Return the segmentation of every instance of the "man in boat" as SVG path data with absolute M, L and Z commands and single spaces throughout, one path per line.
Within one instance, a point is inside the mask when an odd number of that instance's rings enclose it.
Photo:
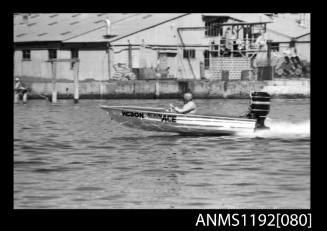
M 179 108 L 175 106 L 172 104 L 170 104 L 170 108 L 175 112 L 184 114 L 191 113 L 195 113 L 196 111 L 196 105 L 192 99 L 192 94 L 190 93 L 185 93 L 183 97 L 184 101 L 184 104 L 182 108 Z
M 23 82 L 22 81 L 21 82 L 19 78 L 15 78 L 15 89 L 14 87 L 15 95 L 15 102 L 16 104 L 19 100 L 20 95 L 23 95 L 23 103 L 26 103 L 27 101 L 27 94 L 28 90 L 25 86 Z

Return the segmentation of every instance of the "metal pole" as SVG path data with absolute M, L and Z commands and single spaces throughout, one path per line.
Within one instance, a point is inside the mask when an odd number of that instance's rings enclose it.
M 272 40 L 267 40 L 267 64 L 269 72 L 268 72 L 270 76 L 269 75 L 269 80 L 272 80 L 273 78 L 274 73 L 273 72 L 273 68 L 271 66 L 271 44 Z
M 271 66 L 271 40 L 267 40 L 267 65 L 270 66 Z
M 110 49 L 110 45 L 109 41 L 107 45 L 108 47 L 108 51 L 107 49 L 108 55 L 108 78 L 110 81 L 111 77 L 111 61 L 110 52 L 111 54 Z
M 196 76 L 193 69 L 189 56 L 187 56 L 188 63 L 192 74 L 194 79 L 196 79 Z M 185 48 L 186 47 L 184 42 L 180 33 L 180 28 L 178 28 L 177 31 L 178 36 L 181 42 L 181 44 L 184 50 Z
M 75 60 L 74 62 L 73 60 L 74 70 L 74 102 L 75 104 L 78 103 L 79 99 L 79 81 L 78 77 L 79 67 L 79 60 Z
M 132 47 L 129 40 L 128 41 L 129 45 L 128 43 L 128 62 L 130 70 L 132 71 Z
M 52 103 L 56 103 L 57 102 L 57 98 L 56 83 L 56 63 L 55 61 L 51 61 L 52 71 Z

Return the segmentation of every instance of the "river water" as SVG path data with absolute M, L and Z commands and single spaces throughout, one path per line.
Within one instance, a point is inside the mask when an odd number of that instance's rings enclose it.
M 129 208 L 210 208 L 217 209 L 240 208 L 310 208 L 310 99 L 272 99 L 269 124 L 272 130 L 262 134 L 243 136 L 201 137 L 181 136 L 174 134 L 143 131 L 124 127 L 109 119 L 108 115 L 99 108 L 98 104 L 115 105 L 130 105 L 160 107 L 179 102 L 175 100 L 82 100 L 75 106 L 71 100 L 59 100 L 57 106 L 43 100 L 32 100 L 25 104 L 15 104 L 14 112 L 14 208 L 93 208 L 106 209 Z M 204 113 L 239 115 L 248 108 L 248 100 L 230 99 L 212 99 L 210 100 L 196 100 L 199 110 Z

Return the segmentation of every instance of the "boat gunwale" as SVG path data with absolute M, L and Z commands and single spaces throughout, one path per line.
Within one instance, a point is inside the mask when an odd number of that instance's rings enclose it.
M 239 118 L 241 117 L 231 116 L 214 116 L 198 114 L 183 114 L 171 112 L 162 111 L 154 111 L 142 110 L 143 108 L 150 109 L 152 108 L 150 107 L 130 106 L 114 106 L 100 105 L 101 108 L 104 109 L 123 110 L 121 109 L 130 110 L 138 110 L 147 113 L 163 113 L 173 115 L 183 116 L 187 117 L 206 118 L 222 119 L 231 120 L 237 120 L 247 122 L 256 122 L 256 120 L 255 119 Z M 165 110 L 165 108 L 153 108 L 151 109 L 158 110 Z

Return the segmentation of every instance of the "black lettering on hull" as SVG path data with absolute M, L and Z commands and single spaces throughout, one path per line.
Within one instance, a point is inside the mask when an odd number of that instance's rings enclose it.
M 138 112 L 123 111 L 122 112 L 122 116 L 130 117 L 143 118 L 144 118 L 144 113 Z
M 157 119 L 161 121 L 161 122 L 165 122 L 176 123 L 176 120 L 177 116 L 175 115 L 168 115 L 156 113 L 147 113 L 146 115 L 148 118 Z M 124 111 L 122 111 L 122 116 L 129 117 L 144 118 L 144 113 L 140 112 Z
M 165 122 L 170 122 L 175 123 L 176 121 L 176 115 L 163 115 L 162 120 L 160 121 Z

